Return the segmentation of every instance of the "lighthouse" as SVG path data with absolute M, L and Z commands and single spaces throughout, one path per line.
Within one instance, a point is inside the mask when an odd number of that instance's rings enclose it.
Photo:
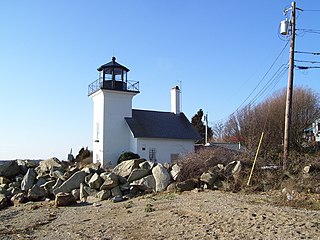
M 126 67 L 116 62 L 116 58 L 112 56 L 112 61 L 100 66 L 98 69 L 99 75 L 98 79 L 91 83 L 88 87 L 88 96 L 92 98 L 93 102 L 93 163 L 100 163 L 104 168 L 116 165 L 118 159 L 120 154 L 130 149 L 130 132 L 128 129 L 125 118 L 132 118 L 132 98 L 139 93 L 139 81 L 128 81 L 128 73 L 130 70 Z

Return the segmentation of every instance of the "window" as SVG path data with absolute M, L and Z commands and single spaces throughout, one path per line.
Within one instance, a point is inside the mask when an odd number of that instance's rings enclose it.
M 157 161 L 156 156 L 156 148 L 150 148 L 149 151 L 149 160 L 155 162 Z

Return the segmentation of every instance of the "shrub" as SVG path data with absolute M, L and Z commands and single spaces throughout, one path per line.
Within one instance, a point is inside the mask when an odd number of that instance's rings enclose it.
M 118 164 L 124 161 L 132 159 L 139 159 L 140 157 L 139 155 L 132 152 L 126 152 L 122 153 L 118 159 L 118 163 L 117 161 Z

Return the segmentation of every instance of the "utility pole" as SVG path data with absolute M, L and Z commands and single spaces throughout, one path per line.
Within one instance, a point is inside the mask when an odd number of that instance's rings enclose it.
M 285 120 L 284 141 L 284 146 L 283 165 L 283 169 L 286 170 L 288 165 L 288 160 L 289 152 L 291 123 L 292 105 L 293 86 L 294 70 L 294 60 L 295 38 L 295 28 L 296 22 L 295 24 L 296 16 L 296 3 L 292 1 L 292 7 L 291 11 L 292 13 L 290 27 L 291 25 L 291 30 L 290 51 L 289 64 L 288 79 L 287 90 L 286 101 Z
M 205 114 L 204 118 L 205 124 L 205 146 L 209 145 L 208 144 L 208 114 Z

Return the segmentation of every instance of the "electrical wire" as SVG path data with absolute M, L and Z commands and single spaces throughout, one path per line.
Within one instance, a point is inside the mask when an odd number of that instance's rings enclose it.
M 281 66 L 271 78 L 265 85 L 256 95 L 249 103 L 248 105 L 253 105 L 257 103 L 259 99 L 263 99 L 264 98 L 274 89 L 281 79 L 286 72 L 288 68 L 289 67 L 285 64 Z
M 320 10 L 305 10 L 305 9 L 302 11 L 307 12 L 320 12 Z
M 303 66 L 295 65 L 294 67 L 299 70 L 315 69 L 319 69 L 320 67 L 320 66 Z
M 295 53 L 306 54 L 319 55 L 320 55 L 320 52 L 311 52 L 299 51 L 295 51 Z
M 293 60 L 296 62 L 302 62 L 314 64 L 316 63 L 320 63 L 319 61 L 315 61 L 303 60 Z
M 320 30 L 308 29 L 295 29 L 298 31 L 302 31 L 303 34 L 300 35 L 304 35 L 304 33 L 305 33 L 320 34 Z
M 237 112 L 244 104 L 253 94 L 263 81 L 269 73 L 277 61 L 280 57 L 287 46 L 289 42 L 288 40 L 287 42 L 278 55 L 262 78 L 258 83 L 257 85 L 239 106 L 237 109 L 227 116 L 224 117 L 218 120 L 212 121 L 216 123 L 222 122 L 228 118 L 230 116 Z M 286 64 L 283 65 L 282 64 L 276 72 L 262 89 L 266 89 L 266 85 L 271 85 L 272 83 L 272 78 L 274 82 L 276 79 L 280 79 L 279 74 L 282 77 L 285 72 L 288 68 L 288 67 L 283 68 Z M 267 90 L 260 90 L 260 92 L 259 93 L 255 95 L 254 99 L 256 100 L 258 95 L 262 92 L 264 93 Z M 255 102 L 254 101 L 250 101 L 248 105 L 249 105 Z M 278 82 L 276 82 L 272 88 L 272 89 L 275 87 Z M 281 71 L 279 70 L 282 69 Z
M 289 42 L 288 40 L 287 42 L 283 48 L 280 52 L 279 54 L 269 68 L 262 78 L 248 96 L 232 114 L 238 111 L 244 104 L 252 95 L 260 85 L 264 79 L 265 79 L 267 75 L 271 70 L 279 58 L 280 57 L 287 46 Z

